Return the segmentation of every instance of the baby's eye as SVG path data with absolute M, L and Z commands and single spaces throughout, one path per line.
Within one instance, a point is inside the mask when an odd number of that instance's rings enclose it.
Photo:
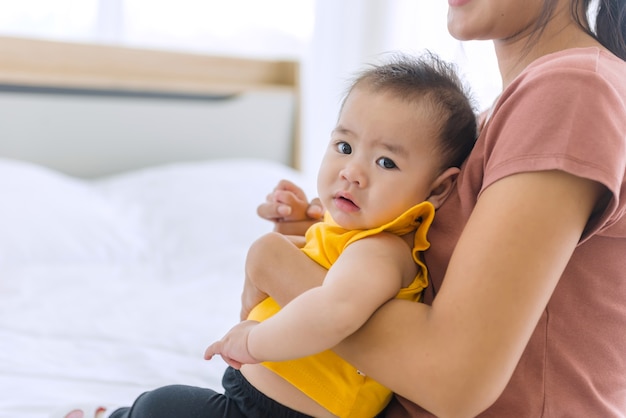
M 377 164 L 383 168 L 388 169 L 398 168 L 394 161 L 386 157 L 382 157 L 377 160 Z
M 352 149 L 350 145 L 346 142 L 341 141 L 336 144 L 336 145 L 338 152 L 342 154 L 350 154 L 352 153 Z

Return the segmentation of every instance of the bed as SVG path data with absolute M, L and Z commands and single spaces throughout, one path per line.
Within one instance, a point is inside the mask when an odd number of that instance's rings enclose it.
M 218 388 L 225 365 L 220 359 L 202 360 L 203 348 L 237 322 L 245 256 L 251 242 L 272 227 L 255 215 L 256 206 L 281 177 L 308 184 L 298 167 L 298 62 L 228 57 L 97 45 L 1 37 L 0 50 L 0 418 L 42 418 L 64 406 L 78 403 L 127 404 L 144 391 L 173 382 Z

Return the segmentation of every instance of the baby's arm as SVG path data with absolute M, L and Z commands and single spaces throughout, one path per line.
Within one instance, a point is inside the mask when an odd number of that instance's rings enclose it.
M 207 359 L 218 353 L 227 360 L 233 359 L 237 362 L 278 361 L 311 355 L 332 347 L 359 328 L 381 304 L 394 297 L 402 286 L 403 280 L 416 275 L 416 267 L 412 259 L 410 249 L 401 238 L 386 233 L 352 243 L 329 270 L 323 285 L 307 291 L 295 299 L 274 316 L 260 324 L 245 322 L 237 326 L 220 341 L 210 346 L 204 355 Z

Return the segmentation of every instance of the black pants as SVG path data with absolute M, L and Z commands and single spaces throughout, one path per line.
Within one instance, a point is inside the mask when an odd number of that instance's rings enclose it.
M 228 367 L 224 374 L 222 383 L 226 393 L 221 394 L 210 389 L 181 385 L 174 385 L 162 387 L 145 393 L 137 398 L 132 407 L 117 409 L 110 418 L 260 418 L 311 418 L 306 415 L 293 410 L 269 398 L 254 388 L 241 374 L 238 370 Z

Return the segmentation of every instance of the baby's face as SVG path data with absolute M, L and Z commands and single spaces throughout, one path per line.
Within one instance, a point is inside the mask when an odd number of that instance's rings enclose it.
M 440 155 L 437 149 L 435 126 L 429 113 L 419 104 L 403 100 L 387 92 L 374 92 L 366 88 L 355 88 L 345 101 L 336 127 L 332 133 L 330 142 L 318 173 L 318 192 L 324 206 L 341 226 L 351 229 L 369 229 L 391 221 L 411 207 L 427 199 L 430 195 L 433 183 L 439 172 Z

